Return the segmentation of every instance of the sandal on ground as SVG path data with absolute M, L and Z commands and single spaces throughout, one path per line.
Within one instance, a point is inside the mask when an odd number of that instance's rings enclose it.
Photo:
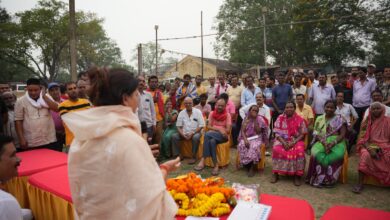
M 219 170 L 217 170 L 213 169 L 211 173 L 213 176 L 218 176 L 219 174 Z
M 326 184 L 322 186 L 325 188 L 334 188 L 335 187 L 335 183 L 333 184 Z
M 270 182 L 274 184 L 274 183 L 278 182 L 279 178 L 279 176 L 277 175 L 273 175 L 273 176 Z
M 295 186 L 299 186 L 303 183 L 301 183 L 301 179 L 297 177 L 294 177 L 294 184 Z
M 248 171 L 248 177 L 254 177 L 256 173 L 255 169 L 255 165 L 252 164 Z
M 360 194 L 362 191 L 364 187 L 362 186 L 364 185 L 356 185 L 352 188 L 352 192 L 357 193 L 355 194 Z
M 197 171 L 201 171 L 206 167 L 204 166 L 202 167 L 198 165 L 194 167 L 194 170 Z
M 190 165 L 192 165 L 196 163 L 196 159 L 194 158 L 193 158 L 189 160 L 188 163 Z

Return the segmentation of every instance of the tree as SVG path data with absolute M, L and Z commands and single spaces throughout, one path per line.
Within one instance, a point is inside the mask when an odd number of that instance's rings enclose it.
M 15 30 L 15 26 L 11 21 L 11 17 L 8 13 L 4 8 L 0 8 L 0 66 L 2 73 L 0 77 L 0 81 L 23 81 L 33 75 L 34 70 L 30 67 L 26 58 L 22 53 L 19 55 L 19 59 L 13 59 L 12 57 L 8 57 L 7 54 L 14 52 L 23 51 L 18 49 L 18 44 L 19 40 L 14 37 L 11 30 Z
M 375 10 L 375 17 L 371 17 L 368 22 L 371 24 L 377 24 L 374 26 L 370 26 L 370 32 L 372 33 L 375 44 L 373 47 L 371 63 L 375 63 L 379 67 L 390 67 L 390 1 L 383 0 L 379 2 L 378 7 L 380 10 Z
M 366 31 L 367 24 L 365 23 L 366 17 L 357 15 L 364 15 L 368 14 L 368 9 L 361 4 L 365 1 L 351 0 L 347 0 L 331 1 L 327 0 L 317 1 L 309 1 L 299 0 L 296 2 L 297 6 L 294 11 L 294 20 L 299 21 L 316 21 L 306 24 L 299 24 L 295 26 L 295 39 L 299 46 L 303 51 L 308 49 L 312 51 L 311 57 L 313 62 L 320 63 L 328 63 L 336 67 L 341 66 L 342 63 L 346 63 L 350 61 L 361 61 L 366 59 L 367 53 L 363 45 L 371 41 L 370 37 Z
M 153 42 L 149 42 L 145 44 L 142 44 L 142 52 L 143 68 L 143 72 L 147 73 L 149 75 L 155 74 L 156 56 L 156 44 Z M 158 67 L 160 68 L 164 66 L 170 65 L 176 62 L 177 60 L 176 58 L 170 57 L 163 57 L 164 51 L 164 49 L 162 49 L 160 44 L 157 45 L 158 51 Z M 138 46 L 133 50 L 134 56 L 132 57 L 132 61 L 134 61 L 138 62 Z M 159 70 L 160 74 L 162 74 L 161 70 L 160 72 Z
M 70 65 L 69 44 L 69 17 L 66 4 L 62 2 L 54 0 L 40 0 L 36 8 L 16 14 L 17 23 L 11 23 L 7 29 L 6 34 L 13 37 L 8 44 L 1 48 L 3 53 L 1 59 L 24 67 L 30 71 L 34 75 L 47 81 L 52 81 L 56 79 L 59 73 L 63 74 L 67 74 Z M 78 60 L 78 70 L 84 70 L 93 65 L 103 66 L 104 65 L 126 65 L 121 56 L 121 52 L 115 42 L 108 38 L 102 26 L 103 20 L 91 13 L 76 12 L 76 22 L 78 26 L 76 29 Z
M 263 25 L 264 23 L 262 10 L 264 6 L 267 10 L 265 15 L 267 24 L 278 23 L 284 23 L 290 20 L 291 16 L 291 1 L 286 0 L 278 1 L 254 0 L 227 0 L 221 7 L 217 17 L 217 23 L 218 39 L 217 49 L 223 57 L 228 59 L 233 62 L 243 63 L 264 64 L 264 44 Z M 291 42 L 290 35 L 290 30 L 284 26 L 277 26 L 275 27 L 267 27 L 267 54 L 275 57 L 278 63 L 287 58 L 290 51 Z
M 264 64 L 263 27 L 264 22 L 262 8 L 266 7 L 267 54 L 275 58 L 276 63 L 284 66 L 309 64 L 314 63 L 327 63 L 338 66 L 345 62 L 366 60 L 369 50 L 367 46 L 376 41 L 370 28 L 378 26 L 378 22 L 374 19 L 367 19 L 371 16 L 376 16 L 379 11 L 383 10 L 386 0 L 339 0 L 335 1 L 325 0 L 284 0 L 278 1 L 256 0 L 227 0 L 221 7 L 217 17 L 217 26 L 215 27 L 218 32 L 216 50 L 220 54 L 234 62 Z M 383 32 L 377 32 L 381 37 Z M 390 14 L 387 9 L 384 13 Z M 382 5 L 378 3 L 382 1 Z
M 114 41 L 107 37 L 106 33 L 102 26 L 104 20 L 98 18 L 95 14 L 89 13 L 78 12 L 76 19 L 79 25 L 76 30 L 77 40 L 78 62 L 78 69 L 81 71 L 86 69 L 93 65 L 104 66 L 125 66 L 125 62 L 122 58 L 121 51 L 120 49 Z M 66 51 L 66 55 L 69 56 L 69 51 Z

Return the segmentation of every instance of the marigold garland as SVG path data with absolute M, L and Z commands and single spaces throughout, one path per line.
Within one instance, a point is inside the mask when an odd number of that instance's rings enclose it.
M 234 195 L 234 191 L 232 188 L 224 187 L 224 179 L 219 177 L 215 177 L 204 180 L 200 179 L 195 173 L 189 173 L 189 174 L 172 179 L 168 179 L 166 185 L 167 185 L 167 189 L 178 204 L 179 208 L 177 215 L 182 216 L 207 216 L 208 214 L 217 217 L 227 214 L 231 211 L 230 205 L 226 203 L 228 199 Z

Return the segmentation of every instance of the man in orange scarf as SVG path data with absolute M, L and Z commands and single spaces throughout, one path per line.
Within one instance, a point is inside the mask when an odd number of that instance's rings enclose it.
M 148 82 L 149 88 L 146 90 L 152 95 L 155 109 L 156 119 L 156 130 L 154 133 L 152 142 L 155 144 L 159 144 L 160 142 L 163 128 L 164 110 L 164 99 L 163 94 L 158 88 L 158 77 L 154 75 L 153 75 L 149 77 Z

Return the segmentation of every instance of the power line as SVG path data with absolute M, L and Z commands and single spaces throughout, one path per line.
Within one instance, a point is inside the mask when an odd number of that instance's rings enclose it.
M 195 56 L 195 55 L 184 53 L 170 50 L 166 49 L 160 49 L 164 52 L 166 52 L 180 55 L 187 56 Z
M 159 41 L 163 41 L 174 40 L 189 39 L 196 38 L 200 38 L 201 36 L 202 35 L 195 35 L 193 36 L 178 37 L 168 38 L 162 38 L 157 40 Z M 203 37 L 211 36 L 216 35 L 218 34 L 216 33 L 212 33 L 214 34 L 209 34 L 203 35 Z
M 292 25 L 302 24 L 320 22 L 329 21 L 333 21 L 340 20 L 352 17 L 354 17 L 357 15 L 350 15 L 348 16 L 342 16 L 337 18 L 333 17 L 331 18 L 317 19 L 313 20 L 299 21 L 282 23 L 266 24 L 265 27 L 277 26 Z M 194 36 L 177 37 L 167 38 L 163 38 L 157 40 L 159 41 L 180 40 L 187 39 L 191 39 L 200 38 L 201 36 L 202 35 L 192 35 Z M 252 27 L 244 29 L 239 30 L 236 32 L 246 31 L 256 29 L 264 28 L 264 24 L 260 26 Z M 204 37 L 206 37 L 218 35 L 218 33 L 209 33 L 211 34 L 206 34 L 202 36 Z

